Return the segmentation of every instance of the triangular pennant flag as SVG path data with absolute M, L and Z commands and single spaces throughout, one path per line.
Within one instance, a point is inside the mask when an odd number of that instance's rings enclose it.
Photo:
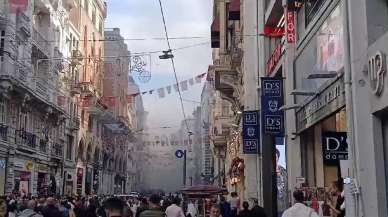
M 187 91 L 188 89 L 188 84 L 187 80 L 180 82 L 180 84 L 182 91 Z
M 150 90 L 149 93 L 150 94 L 152 95 L 154 91 L 155 90 Z
M 143 95 L 147 94 L 147 92 L 142 92 L 142 96 Z
M 173 85 L 176 92 L 180 91 L 179 90 L 179 88 L 178 84 L 175 84 Z
M 172 87 L 171 86 L 167 86 L 166 89 L 168 94 L 171 94 L 171 89 Z
M 199 75 L 202 79 L 203 78 L 205 77 L 207 73 L 201 73 L 203 74 Z
M 158 91 L 159 98 L 164 98 L 165 96 L 165 92 L 164 88 L 160 88 L 156 91 Z
M 194 79 L 192 78 L 188 80 L 190 81 L 189 82 L 190 86 L 193 86 L 194 84 Z

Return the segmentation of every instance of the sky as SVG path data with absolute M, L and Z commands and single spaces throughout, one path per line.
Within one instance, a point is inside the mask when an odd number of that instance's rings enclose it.
M 211 63 L 210 32 L 210 26 L 212 18 L 212 1 L 208 0 L 162 0 L 167 26 L 169 37 L 202 37 L 197 39 L 189 39 L 171 40 L 171 48 L 177 48 L 195 45 L 199 45 L 194 47 L 173 51 L 178 80 L 181 81 L 194 77 L 199 74 L 207 72 L 208 67 Z M 166 50 L 168 49 L 166 40 L 150 40 L 156 37 L 160 38 L 165 36 L 161 14 L 158 0 L 108 0 L 108 14 L 105 28 L 120 28 L 122 36 L 126 39 L 135 38 L 143 38 L 149 40 L 125 40 L 131 53 L 137 53 Z M 158 127 L 172 127 L 169 131 L 176 131 L 183 117 L 177 92 L 173 93 L 164 98 L 159 99 L 156 90 L 152 95 L 148 94 L 143 96 L 145 109 L 149 112 L 148 121 L 148 127 L 157 131 L 163 131 Z M 157 57 L 162 54 L 161 52 L 146 57 L 148 64 L 147 69 L 151 71 L 151 80 L 145 84 L 138 80 L 138 73 L 133 73 L 133 77 L 140 87 L 141 91 L 146 91 L 174 84 L 175 82 L 173 71 L 170 60 L 161 60 Z M 200 101 L 200 97 L 203 84 L 197 84 L 186 91 L 182 93 L 184 99 L 195 101 Z M 191 102 L 183 102 L 187 116 L 191 116 L 194 108 L 200 104 Z

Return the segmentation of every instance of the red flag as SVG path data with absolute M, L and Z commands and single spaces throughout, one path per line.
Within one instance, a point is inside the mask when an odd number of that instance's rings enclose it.
M 66 96 L 57 96 L 57 102 L 58 106 L 62 107 L 63 106 L 65 105 L 66 101 Z
M 26 10 L 28 6 L 28 0 L 9 0 L 9 6 L 12 13 L 17 13 L 22 12 Z
M 279 37 L 283 37 L 285 33 L 285 29 L 280 27 L 264 27 L 264 33 L 263 35 L 267 37 L 271 37 L 275 38 Z

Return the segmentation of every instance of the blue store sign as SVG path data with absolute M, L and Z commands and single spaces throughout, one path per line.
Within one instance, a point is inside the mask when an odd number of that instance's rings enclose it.
M 258 154 L 260 150 L 260 138 L 259 111 L 244 111 L 243 116 L 243 150 L 244 154 Z
M 261 82 L 262 92 L 261 96 L 262 116 L 263 133 L 271 135 L 280 136 L 284 135 L 284 112 L 278 109 L 284 105 L 283 90 L 283 78 L 261 78 Z

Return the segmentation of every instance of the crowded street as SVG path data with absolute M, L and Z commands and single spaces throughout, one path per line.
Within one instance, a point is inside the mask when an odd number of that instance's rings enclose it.
M 0 0 L 0 217 L 388 217 L 388 60 L 388 0 Z

